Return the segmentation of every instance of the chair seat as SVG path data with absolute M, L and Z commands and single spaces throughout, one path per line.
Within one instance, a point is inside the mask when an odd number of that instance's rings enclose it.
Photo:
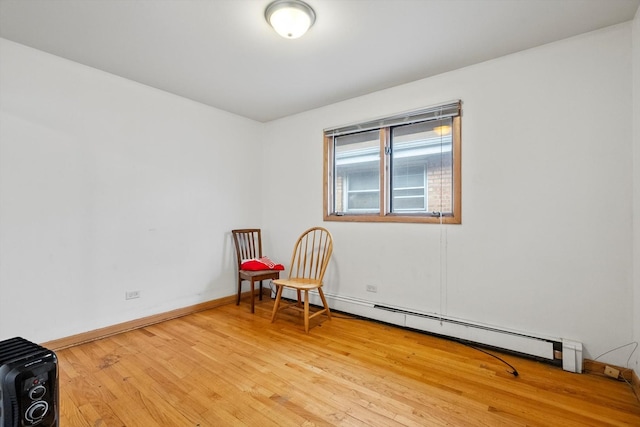
M 252 270 L 240 270 L 239 273 L 243 280 L 251 280 L 252 277 L 254 281 L 256 280 L 277 279 L 281 271 L 279 270 L 260 270 L 256 271 Z
M 300 290 L 308 290 L 320 288 L 323 284 L 319 280 L 311 279 L 298 278 L 294 279 L 282 279 L 274 280 L 273 283 L 278 286 L 284 286 Z

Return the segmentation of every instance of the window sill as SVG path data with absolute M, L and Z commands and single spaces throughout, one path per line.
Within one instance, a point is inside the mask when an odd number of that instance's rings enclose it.
M 452 224 L 462 224 L 461 216 L 445 216 L 441 217 L 421 215 L 397 215 L 393 214 L 381 215 L 359 215 L 355 214 L 345 215 L 339 215 L 334 214 L 330 215 L 324 215 L 323 221 L 348 222 L 381 222 L 404 223 L 411 223 Z

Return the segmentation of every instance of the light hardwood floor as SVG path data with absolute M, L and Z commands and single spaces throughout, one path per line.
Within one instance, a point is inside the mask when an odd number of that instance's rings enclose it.
M 492 357 L 454 342 L 369 321 L 345 319 L 339 313 L 331 320 L 312 321 L 310 334 L 306 335 L 299 314 L 282 312 L 274 324 L 270 323 L 272 300 L 266 298 L 256 304 L 256 313 L 251 315 L 247 301 L 194 314 L 59 351 L 61 418 L 61 427 L 88 426 L 301 426 L 324 425 L 359 426 L 549 426 L 640 425 L 640 404 L 627 384 L 593 375 L 567 373 L 556 367 L 508 355 L 501 355 L 519 370 L 519 377 L 512 376 L 508 367 Z

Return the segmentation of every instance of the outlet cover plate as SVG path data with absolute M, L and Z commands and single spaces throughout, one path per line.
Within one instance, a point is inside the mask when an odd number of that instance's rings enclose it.
M 606 375 L 615 379 L 617 379 L 619 375 L 620 371 L 617 369 L 613 368 L 609 366 L 606 366 L 604 371 L 605 375 Z
M 125 300 L 140 298 L 140 292 L 139 290 L 135 290 L 133 291 L 126 291 L 125 294 Z

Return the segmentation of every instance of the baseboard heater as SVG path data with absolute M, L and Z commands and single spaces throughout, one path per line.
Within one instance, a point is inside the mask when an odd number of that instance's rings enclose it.
M 401 308 L 378 304 L 361 299 L 325 293 L 326 298 L 330 301 L 330 308 L 375 320 L 466 342 L 473 343 L 509 352 L 555 364 L 570 372 L 581 373 L 583 367 L 582 344 L 576 341 L 560 338 L 538 336 L 488 325 L 484 325 L 465 320 L 431 314 L 422 313 Z M 314 293 L 310 293 L 310 303 L 320 304 L 319 297 Z M 295 299 L 295 292 L 282 296 Z
M 521 355 L 544 360 L 558 365 L 562 365 L 563 369 L 572 372 L 582 372 L 582 344 L 571 340 L 538 337 L 517 332 L 440 316 L 420 313 L 377 304 L 373 308 L 405 315 L 405 326 L 409 328 L 428 332 L 439 335 L 515 353 Z

